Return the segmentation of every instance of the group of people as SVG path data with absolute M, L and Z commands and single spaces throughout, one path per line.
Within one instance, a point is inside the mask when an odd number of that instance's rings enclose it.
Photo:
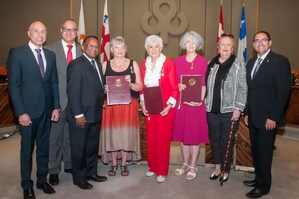
M 45 25 L 39 21 L 32 22 L 28 30 L 29 42 L 23 46 L 11 49 L 8 58 L 8 71 L 9 91 L 20 126 L 21 136 L 21 183 L 24 199 L 35 198 L 31 177 L 33 149 L 36 145 L 37 179 L 36 186 L 48 195 L 56 192 L 52 186 L 58 185 L 63 159 L 64 165 L 64 172 L 72 174 L 73 184 L 82 189 L 90 189 L 94 186 L 87 181 L 104 182 L 108 177 L 98 175 L 98 155 L 105 164 L 112 163 L 107 175 L 115 176 L 119 167 L 121 176 L 129 176 L 127 161 L 137 161 L 141 159 L 139 136 L 139 104 L 145 117 L 147 137 L 148 171 L 144 174 L 148 177 L 155 176 L 158 183 L 164 182 L 169 172 L 170 146 L 171 141 L 180 141 L 184 162 L 173 174 L 179 177 L 186 173 L 186 180 L 194 180 L 197 176 L 197 162 L 199 154 L 199 144 L 210 143 L 212 151 L 215 170 L 210 174 L 210 179 L 225 182 L 229 179 L 230 163 L 235 135 L 238 129 L 240 116 L 244 113 L 245 124 L 249 126 L 253 163 L 255 170 L 255 180 L 242 182 L 247 186 L 255 188 L 245 195 L 249 198 L 259 198 L 268 193 L 271 186 L 271 169 L 275 136 L 277 127 L 283 124 L 285 106 L 287 101 L 291 83 L 291 74 L 289 60 L 285 57 L 275 53 L 270 49 L 272 42 L 269 33 L 262 31 L 255 33 L 252 44 L 258 55 L 249 60 L 246 66 L 236 60 L 234 53 L 235 40 L 232 34 L 222 34 L 217 44 L 217 55 L 209 62 L 197 52 L 203 48 L 204 41 L 198 33 L 191 31 L 184 34 L 180 41 L 180 48 L 187 53 L 172 61 L 162 53 L 163 47 L 162 37 L 151 35 L 146 38 L 144 46 L 148 56 L 142 61 L 140 69 L 137 62 L 126 57 L 128 47 L 123 37 L 118 36 L 112 39 L 110 49 L 114 59 L 100 63 L 96 60 L 99 49 L 99 39 L 95 36 L 87 36 L 81 46 L 75 42 L 78 32 L 77 23 L 71 19 L 66 19 L 60 29 L 62 39 L 53 44 L 43 46 L 46 40 L 47 32 Z M 129 82 L 131 100 L 130 104 L 109 105 L 107 99 L 109 88 L 106 84 L 107 76 L 125 76 L 125 80 Z M 182 75 L 201 75 L 201 100 L 196 102 L 180 102 L 180 95 L 187 86 L 181 82 Z M 157 87 L 161 90 L 163 109 L 158 113 L 151 113 L 146 106 L 144 88 Z M 46 181 L 49 172 L 49 183 Z

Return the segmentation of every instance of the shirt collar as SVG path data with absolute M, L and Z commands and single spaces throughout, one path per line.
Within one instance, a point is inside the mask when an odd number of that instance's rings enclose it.
M 37 47 L 30 41 L 29 40 L 28 44 L 32 51 L 37 52 L 34 50 L 39 48 Z M 41 54 L 43 51 L 43 47 L 42 46 L 38 49 L 41 49 Z
M 268 54 L 269 54 L 270 50 L 269 48 L 268 51 L 261 56 L 257 56 L 257 60 L 259 58 L 261 58 L 263 61 Z

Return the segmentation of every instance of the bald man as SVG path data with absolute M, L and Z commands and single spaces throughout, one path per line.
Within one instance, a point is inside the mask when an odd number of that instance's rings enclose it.
M 21 185 L 24 191 L 23 192 L 24 199 L 35 199 L 35 195 L 33 189 L 33 182 L 31 178 L 32 164 L 32 153 L 36 145 L 36 161 L 37 169 L 36 173 L 37 179 L 36 185 L 38 189 L 42 189 L 45 194 L 55 194 L 55 190 L 47 183 L 49 148 L 49 138 L 51 121 L 58 121 L 60 106 L 59 102 L 58 83 L 55 55 L 53 52 L 42 47 L 46 40 L 47 32 L 45 25 L 39 21 L 35 21 L 30 25 L 27 33 L 29 38 L 29 42 L 23 46 L 13 48 L 9 51 L 8 64 L 9 93 L 14 107 L 15 115 L 18 119 L 20 125 L 21 139 L 21 151 L 20 155 L 21 167 Z

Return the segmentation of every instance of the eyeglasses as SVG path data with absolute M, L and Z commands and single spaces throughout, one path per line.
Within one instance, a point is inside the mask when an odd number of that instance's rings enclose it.
M 234 36 L 232 34 L 228 34 L 224 33 L 220 35 L 221 38 L 226 37 L 230 37 L 228 38 L 234 39 Z
M 270 40 L 267 38 L 263 38 L 261 39 L 255 39 L 253 42 L 257 44 L 261 42 L 264 43 L 268 42 Z
M 71 28 L 63 27 L 62 26 L 62 31 L 65 32 L 69 32 L 73 34 L 77 32 L 78 29 Z
M 88 49 L 93 50 L 91 49 L 99 50 L 99 46 L 98 45 L 89 44 L 84 46 L 87 46 Z

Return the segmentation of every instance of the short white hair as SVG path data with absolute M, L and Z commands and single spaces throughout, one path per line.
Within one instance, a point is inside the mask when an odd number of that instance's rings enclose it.
M 189 31 L 191 32 L 186 32 L 183 36 L 180 41 L 180 48 L 182 49 L 186 49 L 186 48 L 185 44 L 190 41 L 195 43 L 196 45 L 196 50 L 201 50 L 203 48 L 204 42 L 202 36 L 194 31 Z
M 163 42 L 162 38 L 156 35 L 149 35 L 145 40 L 145 44 L 144 46 L 147 51 L 149 47 L 155 43 L 159 43 L 158 44 L 161 50 L 163 49 Z

